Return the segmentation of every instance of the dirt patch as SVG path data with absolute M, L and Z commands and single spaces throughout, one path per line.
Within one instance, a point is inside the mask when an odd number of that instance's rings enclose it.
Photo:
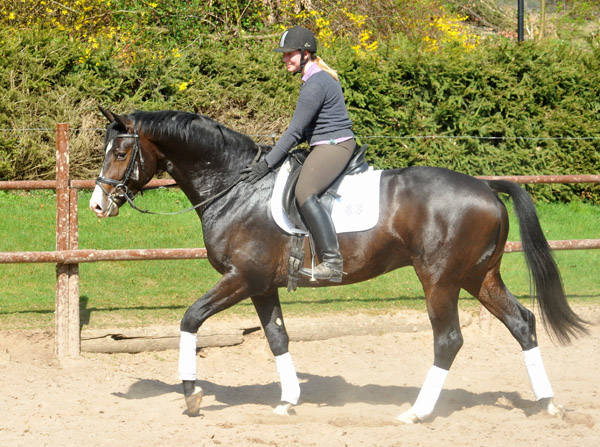
M 279 417 L 270 413 L 280 395 L 275 363 L 261 332 L 246 334 L 243 344 L 221 348 L 202 348 L 197 369 L 205 394 L 200 417 L 192 418 L 185 415 L 177 369 L 178 351 L 172 350 L 134 354 L 83 354 L 81 358 L 58 363 L 54 357 L 52 333 L 11 331 L 0 332 L 0 409 L 0 437 L 2 445 L 23 446 L 89 445 L 94 446 L 180 446 L 344 446 L 449 445 L 499 447 L 520 445 L 596 447 L 600 422 L 598 375 L 600 368 L 600 306 L 578 307 L 577 312 L 592 322 L 591 334 L 569 347 L 555 346 L 541 329 L 539 335 L 544 362 L 559 404 L 568 410 L 562 420 L 540 412 L 532 394 L 518 345 L 497 321 L 474 318 L 463 330 L 465 343 L 452 368 L 434 415 L 426 422 L 413 426 L 397 423 L 394 418 L 413 403 L 432 360 L 432 334 L 417 324 L 393 332 L 350 335 L 325 340 L 293 341 L 290 348 L 302 385 L 302 400 L 291 417 Z M 378 326 L 378 316 L 335 317 L 335 325 Z M 408 312 L 408 318 L 421 322 L 424 315 Z M 292 332 L 295 320 L 285 322 Z M 240 321 L 231 321 L 238 328 Z

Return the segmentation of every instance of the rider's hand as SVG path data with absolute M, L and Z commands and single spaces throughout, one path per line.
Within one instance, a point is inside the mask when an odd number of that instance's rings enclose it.
M 240 171 L 240 180 L 252 184 L 254 184 L 268 173 L 270 169 L 265 159 L 248 165 Z

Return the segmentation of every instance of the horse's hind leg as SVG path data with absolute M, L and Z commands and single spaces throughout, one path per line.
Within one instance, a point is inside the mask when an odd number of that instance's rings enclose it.
M 288 350 L 289 342 L 289 338 L 284 324 L 278 292 L 276 291 L 262 296 L 251 297 L 259 317 L 271 350 L 274 356 L 281 383 L 281 395 L 280 404 L 274 409 L 274 413 L 281 415 L 287 415 L 292 405 L 296 405 L 300 396 L 300 388 L 292 358 Z
M 553 404 L 553 391 L 543 365 L 536 332 L 536 322 L 534 314 L 526 308 L 512 295 L 503 282 L 498 271 L 495 269 L 488 272 L 480 287 L 468 286 L 464 288 L 478 298 L 487 309 L 505 325 L 521 347 L 527 371 L 534 394 L 540 405 L 552 415 L 560 416 L 564 415 L 564 408 Z
M 432 325 L 434 337 L 434 363 L 428 372 L 423 385 L 415 402 L 410 409 L 398 416 L 398 420 L 407 423 L 416 423 L 428 417 L 433 411 L 438 399 L 451 366 L 463 343 L 457 308 L 459 290 L 458 286 L 444 287 L 438 285 L 433 287 L 425 287 L 425 292 L 429 317 Z

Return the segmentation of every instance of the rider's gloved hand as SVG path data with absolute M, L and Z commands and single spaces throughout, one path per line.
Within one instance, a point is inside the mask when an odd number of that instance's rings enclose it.
M 248 165 L 240 171 L 240 180 L 251 184 L 255 183 L 267 174 L 270 170 L 266 160 L 262 160 L 255 163 L 252 163 Z

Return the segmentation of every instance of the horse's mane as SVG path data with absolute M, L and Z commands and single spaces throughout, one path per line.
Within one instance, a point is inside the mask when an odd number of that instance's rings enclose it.
M 213 145 L 221 140 L 224 145 L 248 146 L 253 147 L 257 144 L 248 136 L 230 129 L 216 121 L 206 116 L 182 111 L 166 110 L 164 111 L 136 111 L 130 116 L 139 127 L 142 132 L 154 135 L 158 137 L 178 139 L 190 145 L 202 145 L 212 140 Z

